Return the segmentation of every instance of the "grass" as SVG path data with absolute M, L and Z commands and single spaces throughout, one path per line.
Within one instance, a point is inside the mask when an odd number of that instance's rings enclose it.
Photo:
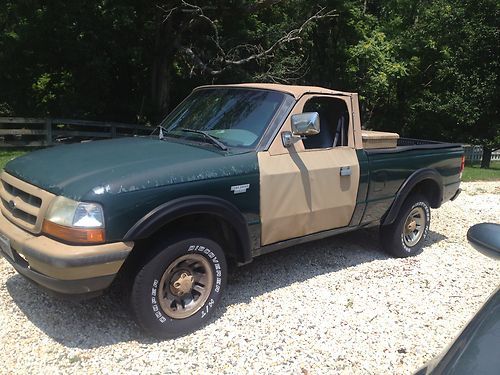
M 500 181 L 500 162 L 496 161 L 497 162 L 491 162 L 489 169 L 481 169 L 479 165 L 470 166 L 466 166 L 463 173 L 462 177 L 462 181 Z
M 28 152 L 24 150 L 8 149 L 10 150 L 1 150 L 0 148 L 0 170 L 2 170 L 7 162 L 13 159 L 26 153 Z

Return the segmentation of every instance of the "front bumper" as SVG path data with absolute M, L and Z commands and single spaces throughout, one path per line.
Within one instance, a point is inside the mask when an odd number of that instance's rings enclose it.
M 42 235 L 34 235 L 16 226 L 0 214 L 0 234 L 9 241 L 12 254 L 8 254 L 0 249 L 0 252 L 19 273 L 46 288 L 62 294 L 82 294 L 94 292 L 107 288 L 113 280 L 133 247 L 134 242 L 120 242 L 91 246 L 68 245 Z

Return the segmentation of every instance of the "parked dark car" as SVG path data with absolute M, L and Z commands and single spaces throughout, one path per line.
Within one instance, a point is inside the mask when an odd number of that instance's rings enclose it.
M 431 361 L 414 375 L 430 374 L 435 375 L 441 374 L 466 375 L 500 375 L 500 288 L 497 288 L 488 300 L 466 326 L 451 345 L 443 351 L 441 355 Z M 467 233 L 467 238 L 471 245 L 481 253 L 494 259 L 500 260 L 500 224 L 485 223 L 472 226 Z

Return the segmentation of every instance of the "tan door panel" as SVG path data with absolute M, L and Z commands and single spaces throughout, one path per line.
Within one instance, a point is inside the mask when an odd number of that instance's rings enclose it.
M 262 240 L 262 245 L 348 225 L 354 210 L 359 180 L 359 167 L 355 150 L 348 147 L 339 147 L 325 150 L 311 150 L 298 153 L 271 155 L 267 152 L 258 153 L 260 173 Z M 351 176 L 340 176 L 340 168 L 350 166 L 351 170 Z
M 350 114 L 349 146 L 320 149 L 304 149 L 303 143 L 299 140 L 288 149 L 283 146 L 280 133 L 286 130 L 290 131 L 291 115 L 302 112 L 305 103 L 311 98 L 320 95 L 307 95 L 300 99 L 285 122 L 268 150 L 258 153 L 260 176 L 261 244 L 265 245 L 326 230 L 347 226 L 354 211 L 359 181 L 359 167 L 355 147 L 350 97 L 334 97 L 345 102 Z M 340 176 L 340 167 L 351 167 L 351 176 Z

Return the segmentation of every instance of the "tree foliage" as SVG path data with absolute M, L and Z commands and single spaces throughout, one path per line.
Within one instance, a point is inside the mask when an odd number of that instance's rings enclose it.
M 410 106 L 409 126 L 411 130 L 419 129 L 430 137 L 482 144 L 486 152 L 500 147 L 500 115 L 499 111 L 500 63 L 500 31 L 499 27 L 500 13 L 500 2 L 493 0 L 473 1 L 469 0 L 453 2 L 440 0 L 434 2 L 424 10 L 418 20 L 411 29 L 412 35 L 407 47 L 415 64 L 414 95 L 408 102 Z
M 393 130 L 407 136 L 482 144 L 489 151 L 500 147 L 499 92 L 500 3 L 496 0 L 318 0 L 233 0 L 229 2 L 218 0 L 97 0 L 84 2 L 71 0 L 3 0 L 0 9 L 0 115 L 35 116 L 61 116 L 134 122 L 157 121 L 196 86 L 202 84 L 250 81 L 263 81 L 318 85 L 361 93 L 363 122 L 369 128 Z

